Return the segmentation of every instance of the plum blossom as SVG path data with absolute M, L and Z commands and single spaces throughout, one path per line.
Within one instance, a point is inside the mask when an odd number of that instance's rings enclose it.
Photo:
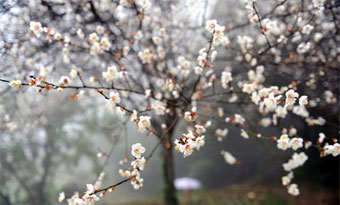
M 108 82 L 114 80 L 112 79 L 117 79 L 119 78 L 119 74 L 117 70 L 116 66 L 112 65 L 113 66 L 110 66 L 106 69 L 108 70 L 102 73 L 102 77 Z
M 291 144 L 289 138 L 287 134 L 283 134 L 283 136 L 282 134 L 279 140 L 277 140 L 277 148 L 282 150 L 286 150 L 286 149 L 290 148 Z
M 299 104 L 300 106 L 304 106 L 308 104 L 308 97 L 304 95 L 300 97 L 299 100 Z
M 191 111 L 192 112 L 185 112 L 184 114 L 184 118 L 187 122 L 194 121 L 197 119 L 196 107 L 193 107 Z
M 288 90 L 290 91 L 287 91 L 285 95 L 286 95 L 285 107 L 288 107 L 294 105 L 294 104 L 296 100 L 297 97 L 298 99 L 299 95 L 299 94 L 293 90 Z
M 22 84 L 23 83 L 19 80 L 13 80 L 9 82 L 9 86 L 10 86 L 14 88 L 20 88 Z
M 222 71 L 221 80 L 222 87 L 226 89 L 228 86 L 229 82 L 233 81 L 232 80 L 232 76 L 231 72 L 228 72 L 224 71 L 223 73 Z
M 289 185 L 294 176 L 293 177 L 293 172 L 290 172 L 288 175 L 284 176 L 280 179 L 282 179 L 282 182 L 283 186 Z
M 196 146 L 194 147 L 198 150 L 199 150 L 201 146 L 202 147 L 203 147 L 205 143 L 204 138 L 206 137 L 204 136 L 200 136 L 202 137 L 197 137 L 195 141 Z
M 67 76 L 62 76 L 59 81 L 59 85 L 61 86 L 70 84 L 71 81 L 69 77 Z
M 202 133 L 206 132 L 206 130 L 204 126 L 199 125 L 195 125 L 196 131 L 198 134 L 204 134 Z
M 278 117 L 285 118 L 287 114 L 287 112 L 286 108 L 282 107 L 283 106 L 278 106 L 275 110 L 275 112 L 277 116 Z
M 242 92 L 250 94 L 255 90 L 255 84 L 253 83 L 247 83 L 243 85 Z
M 138 168 L 140 170 L 144 170 L 144 169 L 146 162 L 145 158 L 143 156 L 142 158 L 138 158 L 135 160 L 131 162 L 131 166 L 135 167 L 133 168 Z
M 251 49 L 253 47 L 253 43 L 254 41 L 251 37 L 247 36 L 237 36 L 237 42 L 240 46 L 242 51 L 245 52 L 247 51 L 245 50 Z
M 325 155 L 329 155 L 331 154 L 335 157 L 339 155 L 340 153 L 340 144 L 338 143 L 336 143 L 332 145 L 327 145 L 324 147 L 325 153 Z
M 206 23 L 206 24 L 205 28 L 208 32 L 213 33 L 218 25 L 217 22 L 217 20 L 213 19 L 212 20 L 208 20 Z
M 302 30 L 302 33 L 308 35 L 309 35 L 314 28 L 312 25 L 308 24 L 304 26 Z
M 89 35 L 89 39 L 93 42 L 95 42 L 99 41 L 99 38 L 97 34 L 96 33 L 92 33 Z
M 135 158 L 140 159 L 142 154 L 145 152 L 145 148 L 140 144 L 142 143 L 137 143 L 132 145 L 132 149 L 131 153 Z M 139 162 L 139 163 L 143 162 L 143 160 Z M 137 162 L 136 163 L 137 165 Z
M 222 151 L 221 154 L 223 155 L 226 162 L 231 165 L 235 164 L 237 161 L 236 159 L 231 153 L 226 151 Z
M 129 170 L 125 170 L 119 169 L 119 172 L 120 176 L 125 177 L 130 177 L 131 176 L 131 172 Z
M 304 43 L 306 42 L 303 42 L 299 44 L 297 48 L 297 52 L 302 54 L 307 52 L 311 47 L 311 43 L 310 42 Z
M 150 49 L 146 49 L 142 51 L 140 51 L 138 52 L 138 56 L 142 62 L 143 64 L 150 63 L 155 59 L 155 57 L 151 50 Z
M 297 196 L 301 193 L 300 192 L 298 188 L 297 184 L 290 184 L 288 188 L 288 193 L 294 196 Z
M 59 194 L 58 201 L 61 202 L 65 200 L 65 194 L 66 193 L 62 192 L 60 193 Z
M 150 121 L 151 117 L 149 116 L 140 116 L 137 126 L 138 126 L 138 131 L 142 133 L 151 126 L 151 122 Z
M 226 137 L 228 133 L 228 129 L 226 127 L 225 129 L 221 130 L 223 129 L 216 129 L 215 134 L 218 138 L 217 137 L 218 141 L 222 141 L 224 137 L 225 138 Z
M 301 138 L 293 138 L 289 141 L 290 147 L 294 150 L 296 150 L 302 147 L 303 147 L 303 139 Z
M 160 101 L 155 101 L 152 105 L 152 109 L 155 110 L 156 114 L 159 115 L 164 115 L 165 113 L 166 108 L 166 104 L 164 102 Z
M 296 168 L 301 166 L 307 161 L 308 157 L 304 152 L 300 152 L 302 153 L 294 153 L 292 157 L 288 162 L 283 164 L 283 167 L 285 171 L 290 171 Z
M 247 132 L 243 129 L 241 129 L 241 134 L 240 135 L 245 139 L 249 139 L 249 136 Z
M 135 190 L 137 190 L 143 186 L 143 183 L 144 179 L 143 179 L 138 176 L 134 177 L 131 181 L 131 185 L 132 184 Z
M 317 144 L 322 144 L 324 140 L 326 137 L 327 136 L 323 133 L 319 133 L 319 137 L 317 142 L 319 143 Z
M 205 142 L 204 140 L 205 136 L 199 136 L 196 132 L 190 131 L 186 134 L 183 134 L 184 137 L 180 137 L 180 138 L 175 140 L 175 150 L 179 152 L 183 153 L 183 156 L 186 157 L 190 155 L 194 152 L 195 149 L 198 150 L 202 147 L 204 146 Z
M 36 37 L 40 37 L 43 31 L 43 30 L 42 26 L 40 22 L 31 21 L 30 24 L 30 30 L 34 33 Z

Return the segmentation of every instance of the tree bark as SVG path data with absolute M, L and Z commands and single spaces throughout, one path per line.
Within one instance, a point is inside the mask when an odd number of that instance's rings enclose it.
M 162 147 L 162 165 L 163 173 L 164 187 L 164 191 L 163 189 L 165 203 L 163 204 L 170 205 L 177 205 L 178 203 L 177 195 L 176 193 L 176 189 L 174 185 L 175 174 L 174 167 L 173 151 L 172 142 L 174 128 L 169 133 L 168 137 L 168 141 L 163 144 Z

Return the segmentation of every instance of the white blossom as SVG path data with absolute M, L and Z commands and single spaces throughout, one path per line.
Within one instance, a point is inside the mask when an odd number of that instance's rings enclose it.
M 223 155 L 226 162 L 231 165 L 235 164 L 237 161 L 235 157 L 230 153 L 226 151 L 222 151 L 222 155 Z
M 22 84 L 23 83 L 19 80 L 13 80 L 9 82 L 9 86 L 10 86 L 14 88 L 20 88 Z
M 132 145 L 132 149 L 131 153 L 135 158 L 140 159 L 142 154 L 145 152 L 145 148 L 140 144 L 142 143 L 137 143 Z
M 303 139 L 301 138 L 292 138 L 289 143 L 291 148 L 294 150 L 296 150 L 302 147 L 303 147 Z
M 279 140 L 277 140 L 277 145 L 278 149 L 285 150 L 289 148 L 290 148 L 291 145 L 290 142 L 289 138 L 287 134 L 283 134 L 283 136 L 282 134 Z
M 300 194 L 297 184 L 290 184 L 288 188 L 288 193 L 294 196 L 298 196 Z
M 151 122 L 150 121 L 151 117 L 149 116 L 140 116 L 138 123 L 138 131 L 142 133 L 151 126 Z

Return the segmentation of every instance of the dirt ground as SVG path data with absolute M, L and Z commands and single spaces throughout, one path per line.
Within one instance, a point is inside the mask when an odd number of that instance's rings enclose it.
M 180 204 L 191 205 L 217 205 L 221 204 L 230 205 L 303 205 L 340 205 L 340 194 L 339 190 L 321 187 L 317 185 L 305 184 L 299 184 L 300 194 L 298 197 L 294 197 L 288 194 L 286 188 L 279 184 L 266 182 L 268 183 L 250 183 L 235 185 L 219 189 L 206 191 L 204 190 L 200 190 L 188 193 L 189 192 L 179 192 Z M 163 204 L 160 198 L 154 200 L 129 203 L 123 205 L 142 205 L 140 204 L 158 205 Z

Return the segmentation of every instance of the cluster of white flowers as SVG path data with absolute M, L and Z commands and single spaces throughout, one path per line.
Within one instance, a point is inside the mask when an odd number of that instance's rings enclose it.
M 289 86 L 280 88 L 276 86 L 266 87 L 262 84 L 265 80 L 264 71 L 264 66 L 257 64 L 260 60 L 252 49 L 256 38 L 256 44 L 260 46 L 265 42 L 264 36 L 260 34 L 260 38 L 237 35 L 237 42 L 241 49 L 239 61 L 245 60 L 252 68 L 247 72 L 249 80 L 241 81 L 235 76 L 241 91 L 249 95 L 253 103 L 257 105 L 263 117 L 259 122 L 261 126 L 266 127 L 279 124 L 277 118 L 286 118 L 288 111 L 305 118 L 308 125 L 323 125 L 327 122 L 321 117 L 315 119 L 309 116 L 308 105 L 312 107 L 313 101 L 315 105 L 321 100 L 308 100 L 307 96 L 299 96 L 293 83 Z M 175 99 L 179 97 L 180 84 L 175 84 L 178 79 L 171 76 L 189 77 L 193 63 L 185 58 L 191 54 L 186 54 L 186 57 L 180 56 L 169 71 L 167 78 L 155 77 L 151 79 L 159 89 L 153 92 L 149 89 L 145 89 L 145 100 L 153 96 L 147 109 L 152 109 L 156 115 L 164 115 L 171 112 L 167 107 L 167 102 L 162 100 L 167 98 L 172 94 Z M 193 67 L 195 74 L 200 75 L 204 72 L 207 78 L 201 77 L 197 82 L 205 89 L 218 79 L 208 62 L 216 60 L 218 53 L 213 46 L 230 46 L 229 38 L 224 33 L 225 27 L 218 24 L 216 19 L 206 21 L 205 30 L 213 35 L 209 47 L 200 49 L 197 59 L 197 66 Z M 157 60 L 165 59 L 165 47 L 161 45 L 167 42 L 165 28 L 160 28 L 158 32 L 144 33 L 140 30 L 133 34 L 131 41 L 123 43 L 123 47 L 119 54 L 126 57 L 131 49 L 143 48 L 138 52 L 138 57 L 143 64 L 151 63 Z M 175 149 L 187 157 L 204 145 L 206 128 L 211 125 L 210 121 L 203 125 L 197 119 L 197 104 L 193 104 L 193 109 L 184 113 L 184 120 L 194 124 L 194 128 L 175 141 Z M 313 33 L 314 41 L 319 42 L 327 32 L 314 32 L 319 26 L 307 24 L 302 14 L 297 20 L 298 32 L 293 33 L 291 41 L 298 44 L 296 51 L 300 54 L 306 53 L 318 45 L 308 41 L 302 42 L 301 38 L 306 38 Z M 140 144 L 133 144 L 131 154 L 136 158 L 130 163 L 131 167 L 126 170 L 119 169 L 120 176 L 131 177 L 131 182 L 135 189 L 142 187 L 143 179 L 140 178 L 140 171 L 144 169 L 147 160 L 142 156 L 146 149 Z M 91 54 L 97 55 L 102 52 L 110 51 L 111 45 L 109 37 L 103 26 L 97 26 L 96 31 L 86 36 L 81 29 L 77 29 L 77 35 L 86 42 Z M 275 41 L 275 37 L 279 37 L 277 41 L 281 46 L 287 42 L 292 29 L 267 14 L 261 21 L 262 32 L 269 41 Z M 59 33 L 52 29 L 42 27 L 41 23 L 32 21 L 30 25 L 30 29 L 36 37 L 40 37 L 43 33 L 48 33 L 46 40 L 58 40 L 63 47 L 62 52 L 65 63 L 71 61 L 68 56 L 70 52 L 70 36 Z M 291 128 L 287 134 L 287 129 L 276 142 L 278 149 L 285 150 L 289 148 L 296 150 L 303 147 L 304 139 L 295 136 L 297 132 L 295 128 Z M 150 0 L 120 0 L 119 7 L 130 6 L 137 10 L 138 19 L 143 22 L 145 28 L 151 19 L 143 15 L 152 11 Z M 70 199 L 73 204 L 88 204 L 100 199 L 94 194 L 101 184 L 102 176 L 94 185 L 88 184 L 87 189 L 84 196 L 80 197 L 77 193 Z M 125 97 L 124 92 L 111 91 L 104 108 L 124 115 L 127 110 L 119 104 Z M 317 145 L 323 150 L 325 155 L 339 156 L 340 152 L 340 145 L 335 140 L 332 145 L 324 142 L 326 138 L 325 134 L 320 133 Z M 135 122 L 139 132 L 143 133 L 151 127 L 151 116 L 139 116 L 135 109 L 130 117 L 131 121 Z M 102 74 L 102 78 L 109 82 L 121 78 L 127 74 L 122 67 L 110 66 Z M 293 154 L 292 159 L 282 165 L 285 170 L 290 171 L 304 164 L 308 157 L 302 152 Z M 294 174 L 290 172 L 287 176 L 282 177 L 282 184 L 288 188 L 288 192 L 295 196 L 299 195 L 299 190 L 296 184 L 290 184 Z M 233 79 L 231 69 L 227 69 L 221 73 L 221 87 L 232 90 L 231 83 Z M 259 19 L 253 4 L 256 0 L 246 0 L 246 9 L 250 22 L 257 23 Z M 239 114 L 235 114 L 225 119 L 226 123 L 232 123 L 243 128 L 246 119 Z M 226 150 L 221 152 L 228 164 L 237 164 L 237 159 Z M 65 85 L 70 85 L 71 79 L 66 76 L 62 76 L 59 81 L 59 87 L 55 86 L 61 92 Z M 228 128 L 215 130 L 218 141 L 222 141 L 228 135 Z M 312 5 L 308 6 L 317 10 L 324 9 L 325 0 L 312 0 Z M 324 96 L 327 103 L 336 103 L 336 96 L 330 91 L 326 91 Z M 69 75 L 72 79 L 81 77 L 77 71 L 81 70 L 73 67 Z M 269 51 L 277 58 L 281 58 L 281 51 L 274 46 Z M 9 83 L 10 87 L 19 88 L 23 83 L 19 80 L 14 80 Z M 48 67 L 41 67 L 40 72 L 41 76 L 46 76 L 52 69 Z M 241 137 L 249 139 L 249 134 L 254 135 L 251 131 L 241 129 Z M 36 79 L 30 79 L 29 86 L 35 86 L 44 81 Z M 164 72 L 164 63 L 160 63 L 153 69 Z M 79 99 L 84 95 L 84 91 L 80 91 L 77 95 L 72 95 L 74 99 Z M 228 102 L 237 102 L 237 96 L 234 92 Z M 34 58 L 27 60 L 26 64 L 31 67 L 35 64 Z M 142 43 L 144 36 L 149 45 L 132 45 L 136 43 Z M 224 114 L 223 109 L 219 108 L 217 114 L 221 118 Z M 286 5 L 281 5 L 274 11 L 285 10 Z M 62 192 L 59 197 L 59 201 L 63 201 L 66 195 Z M 176 46 L 177 42 L 173 41 L 170 47 L 179 50 Z M 51 89 L 51 84 L 45 83 L 46 90 Z M 91 82 L 98 82 L 98 78 L 92 77 Z M 6 123 L 9 129 L 16 126 Z M 305 142 L 305 147 L 310 146 L 311 142 Z M 298 55 L 297 60 L 301 59 L 305 56 Z M 162 128 L 166 129 L 167 125 L 162 124 Z M 174 5 L 171 10 L 178 10 Z M 281 60 L 274 59 L 275 64 Z M 273 116 L 267 116 L 271 111 Z M 180 28 L 186 26 L 181 23 Z M 310 86 L 314 83 L 311 79 Z M 120 20 L 117 25 L 124 21 Z M 104 156 L 101 152 L 99 157 Z
M 340 144 L 338 143 L 336 143 L 332 145 L 328 145 L 328 144 L 324 146 L 325 154 L 325 155 L 329 155 L 331 154 L 335 157 L 339 155 L 340 153 Z
M 207 49 L 205 48 L 203 48 L 199 50 L 199 56 L 197 58 L 197 62 L 198 66 L 193 69 L 195 69 L 195 73 L 197 74 L 201 74 L 203 70 L 203 69 L 206 65 L 207 61 Z
M 283 35 L 280 35 L 280 36 L 277 40 L 278 43 L 282 44 L 286 44 L 288 40 L 288 38 Z
M 59 81 L 59 86 L 62 87 L 65 85 L 69 85 L 71 83 L 71 79 L 67 76 L 61 76 L 60 80 Z
M 166 103 L 165 103 L 161 101 L 157 100 L 155 101 L 151 104 L 151 108 L 155 111 L 156 115 L 164 115 L 166 110 Z
M 333 91 L 328 90 L 324 92 L 325 99 L 327 103 L 335 103 L 337 100 L 335 96 L 332 92 Z
M 298 190 L 298 185 L 296 184 L 290 184 L 288 187 L 288 193 L 294 196 L 298 196 L 300 193 L 299 188 Z
M 248 76 L 249 81 L 252 81 L 258 83 L 258 84 L 263 82 L 265 79 L 264 75 L 263 74 L 264 70 L 264 66 L 262 65 L 260 65 L 256 67 L 256 71 L 252 70 L 249 70 L 247 74 Z
M 294 153 L 292 157 L 288 162 L 283 164 L 283 166 L 284 170 L 289 172 L 290 171 L 296 168 L 301 166 L 307 161 L 308 157 L 304 152 L 300 152 L 302 153 Z
M 294 176 L 293 172 L 289 172 L 288 175 L 281 177 L 283 186 L 286 186 L 288 190 L 288 193 L 294 196 L 298 196 L 300 193 L 298 187 L 298 185 L 296 184 L 291 184 L 291 182 L 294 177 Z
M 227 87 L 228 89 L 229 84 L 232 80 L 232 76 L 231 72 L 224 71 L 223 73 L 222 71 L 221 77 L 221 81 L 222 87 L 226 89 Z
M 217 136 L 217 140 L 220 141 L 222 141 L 225 137 L 226 139 L 227 133 L 228 135 L 228 130 L 227 128 L 223 129 L 224 130 L 218 128 L 217 130 L 216 128 L 215 135 Z
M 303 139 L 301 138 L 292 138 L 291 140 L 287 134 L 283 134 L 278 141 L 277 139 L 277 145 L 278 149 L 287 150 L 285 149 L 292 148 L 294 150 L 296 150 L 302 147 L 303 147 Z
M 299 44 L 297 48 L 297 52 L 301 54 L 303 54 L 309 51 L 311 47 L 312 46 L 310 42 L 303 42 Z
M 111 44 L 108 38 L 104 36 L 100 39 L 100 37 L 96 33 L 92 33 L 89 35 L 89 39 L 91 43 L 91 49 L 90 47 L 91 53 L 91 54 L 95 55 L 103 51 L 109 51 L 111 47 Z M 102 27 L 97 27 L 97 31 L 99 31 L 98 34 L 99 33 L 102 34 L 104 30 L 104 28 Z M 84 36 L 81 30 L 77 30 L 80 32 L 77 32 L 80 37 L 82 38 Z
M 175 75 L 181 74 L 182 77 L 186 78 L 189 74 L 190 72 L 191 62 L 188 60 L 183 56 L 179 56 L 177 59 L 177 60 L 179 64 L 180 65 L 176 65 L 178 66 L 172 69 L 172 73 Z M 198 74 L 197 72 L 196 74 Z
M 289 172 L 288 175 L 282 177 L 281 179 L 282 181 L 282 185 L 285 186 L 289 185 L 291 181 L 294 177 L 294 176 L 293 172 Z
M 102 71 L 102 75 L 103 79 L 104 79 L 108 82 L 113 81 L 111 80 L 118 79 L 120 76 L 120 72 L 118 71 L 116 66 L 112 65 L 112 66 L 107 67 L 107 71 L 103 72 Z
M 228 117 L 224 120 L 228 123 L 233 123 L 237 125 L 241 125 L 242 126 L 245 122 L 245 118 L 244 118 L 239 114 L 235 113 L 237 114 L 233 114 L 235 115 L 231 117 Z
M 142 32 L 141 31 L 137 31 L 134 36 L 134 39 L 137 41 L 141 40 L 144 36 Z
M 254 9 L 252 5 L 252 2 L 251 1 L 247 1 L 246 4 L 246 6 L 245 7 L 248 14 L 248 19 L 249 17 L 250 22 L 255 23 L 259 21 L 259 19 L 257 15 L 255 10 Z
M 97 178 L 94 184 L 94 188 L 97 190 L 100 189 L 100 188 L 102 184 L 102 182 L 105 176 L 105 172 L 101 172 Z
M 319 8 L 319 9 L 324 7 L 324 4 L 325 0 L 313 0 L 312 3 L 313 1 L 313 5 L 315 8 Z
M 286 186 L 288 190 L 288 193 L 294 196 L 298 196 L 300 193 L 297 184 L 291 184 L 291 182 L 294 177 L 292 170 L 298 167 L 303 165 L 306 161 L 308 159 L 307 155 L 303 152 L 302 152 L 298 154 L 296 153 L 294 153 L 292 157 L 288 162 L 283 164 L 283 169 L 284 167 L 285 171 L 289 172 L 288 175 L 282 177 L 282 182 L 283 186 Z
M 144 179 L 140 178 L 140 171 L 145 169 L 144 168 L 146 163 L 146 159 L 141 155 L 145 152 L 145 148 L 139 143 L 135 143 L 137 144 L 132 145 L 132 149 L 131 153 L 135 158 L 135 160 L 131 162 L 131 166 L 133 167 L 133 171 L 131 173 L 132 177 L 131 179 L 131 183 L 136 190 L 143 186 L 143 180 Z
M 303 116 L 308 117 L 308 112 L 306 111 L 304 106 L 308 105 L 308 97 L 306 96 L 302 96 L 299 98 L 299 94 L 293 90 L 290 90 L 285 93 L 286 99 L 285 104 L 285 108 L 287 108 L 289 110 L 296 108 L 295 109 L 294 113 Z M 301 106 L 297 107 L 293 107 L 296 101 L 296 99 L 299 99 L 299 105 Z M 307 112 L 307 114 L 303 114 L 306 112 Z
M 151 117 L 149 116 L 140 116 L 138 120 L 136 121 L 138 129 L 138 131 L 142 133 L 147 129 L 151 127 L 151 123 L 150 121 Z
M 197 112 L 196 114 L 197 108 L 195 107 L 194 106 L 191 110 L 191 112 L 188 112 L 188 111 L 184 113 L 184 119 L 188 122 L 195 121 L 197 118 Z
M 254 40 L 251 37 L 247 36 L 237 36 L 237 43 L 239 44 L 242 51 L 245 52 L 253 47 Z
M 213 39 L 213 45 L 217 46 L 222 44 L 224 46 L 230 43 L 228 37 L 224 36 L 224 34 L 225 26 L 219 26 L 221 25 L 217 24 L 217 20 L 213 19 L 212 20 L 208 20 L 206 23 L 205 29 L 210 33 L 212 33 L 214 34 Z
M 100 200 L 101 199 L 94 194 L 97 189 L 91 184 L 87 184 L 86 187 L 87 187 L 85 192 L 83 196 L 80 196 L 78 192 L 74 193 L 72 197 L 68 199 L 67 200 L 68 204 L 71 205 L 93 205 L 95 202 Z M 59 202 L 61 202 L 65 199 L 65 195 L 63 191 L 62 193 L 59 194 L 59 199 L 58 197 Z
M 109 42 L 108 38 L 104 37 L 103 36 L 100 42 L 100 44 L 103 50 L 109 51 L 111 47 L 111 43 Z
M 195 125 L 196 129 L 195 131 L 191 131 L 191 129 L 187 134 L 183 134 L 183 137 L 179 137 L 181 138 L 175 140 L 175 150 L 179 152 L 183 153 L 183 156 L 186 157 L 190 155 L 194 152 L 195 149 L 198 150 L 202 147 L 203 147 L 205 143 L 204 139 L 205 137 L 204 135 L 200 136 L 200 134 L 202 134 L 206 131 L 204 127 L 199 125 Z
M 145 151 L 145 148 L 139 143 L 137 143 L 132 145 L 132 149 L 131 151 L 132 157 L 133 155 L 135 159 L 131 162 L 131 166 L 130 168 L 125 170 L 121 169 L 119 169 L 119 174 L 123 177 L 131 177 L 131 183 L 136 190 L 142 187 L 143 185 L 143 181 L 144 181 L 140 176 L 140 171 L 144 170 L 145 164 L 146 166 L 146 161 L 145 157 L 142 157 L 142 155 Z
M 36 37 L 40 37 L 43 31 L 43 28 L 40 22 L 31 21 L 30 24 L 30 30 L 34 33 Z
M 7 121 L 6 126 L 8 130 L 13 132 L 14 131 L 18 128 L 18 126 L 16 122 L 10 121 L 12 122 L 8 122 Z
M 221 45 L 225 46 L 230 44 L 229 38 L 224 35 L 224 33 L 225 27 L 223 26 L 218 25 L 216 20 L 215 19 L 206 21 L 206 25 L 205 28 L 209 33 L 213 34 L 213 38 L 210 46 L 209 51 L 205 48 L 200 49 L 199 51 L 199 55 L 197 58 L 197 64 L 199 65 L 194 67 L 195 74 L 200 75 L 201 75 L 204 70 L 207 66 L 207 60 L 209 52 L 211 51 L 210 58 L 212 62 L 216 59 L 217 55 L 218 54 L 216 50 L 214 50 L 214 46 L 218 46 Z
M 152 10 L 152 4 L 150 0 L 137 0 L 136 3 L 136 4 L 142 8 L 145 14 L 146 13 L 150 13 Z
M 112 112 L 117 111 L 115 110 L 120 107 L 117 107 L 117 104 L 120 103 L 121 99 L 119 93 L 115 91 L 111 91 L 109 95 L 109 99 L 106 100 L 105 108 L 110 111 Z
M 321 126 L 325 124 L 326 122 L 327 121 L 323 118 L 319 116 L 317 119 L 315 119 L 311 117 L 306 118 L 306 121 L 309 126 L 317 125 L 321 125 Z
M 276 20 L 272 20 L 268 18 L 266 18 L 262 20 L 263 30 L 263 32 L 267 34 L 267 35 L 270 34 L 279 35 L 281 32 L 281 28 L 280 30 L 279 25 L 277 21 Z
M 139 51 L 138 53 L 138 57 L 139 57 L 143 64 L 150 63 L 155 59 L 156 59 L 156 56 L 152 53 L 153 52 L 149 50 L 151 49 L 146 49 L 142 51 Z

